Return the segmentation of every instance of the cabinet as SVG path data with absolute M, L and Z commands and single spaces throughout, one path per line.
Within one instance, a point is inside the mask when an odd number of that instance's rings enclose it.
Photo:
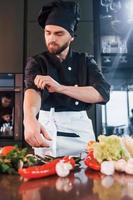
M 0 78 L 1 82 L 0 87 L 0 119 L 2 123 L 0 125 L 0 146 L 11 144 L 17 144 L 22 145 L 22 141 L 23 137 L 22 133 L 23 131 L 22 124 L 22 111 L 23 91 L 23 74 L 0 74 Z M 6 102 L 1 103 L 3 98 L 4 101 L 6 98 Z M 8 115 L 8 119 L 7 117 Z

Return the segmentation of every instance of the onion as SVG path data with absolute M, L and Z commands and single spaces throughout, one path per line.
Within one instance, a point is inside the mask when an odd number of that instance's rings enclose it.
M 102 173 L 106 175 L 113 175 L 115 170 L 114 163 L 111 161 L 105 161 L 101 163 L 101 173 Z

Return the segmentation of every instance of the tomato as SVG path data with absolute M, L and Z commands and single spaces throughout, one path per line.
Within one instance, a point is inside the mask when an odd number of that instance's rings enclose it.
M 16 148 L 15 146 L 5 146 L 1 149 L 0 154 L 0 155 L 5 156 L 7 156 L 10 152 Z
M 89 151 L 86 158 L 84 160 L 85 165 L 94 170 L 99 171 L 101 167 L 100 163 L 94 158 L 94 156 L 93 151 Z

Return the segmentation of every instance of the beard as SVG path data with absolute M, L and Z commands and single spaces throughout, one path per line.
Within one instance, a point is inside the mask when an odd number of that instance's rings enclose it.
M 54 55 L 58 55 L 64 51 L 69 45 L 69 42 L 64 43 L 62 46 L 60 46 L 54 42 L 52 42 L 48 44 L 47 47 L 48 51 L 52 54 Z

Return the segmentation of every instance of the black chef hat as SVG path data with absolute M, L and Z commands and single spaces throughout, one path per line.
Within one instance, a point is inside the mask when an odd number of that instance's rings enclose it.
M 69 1 L 65 2 L 61 0 L 55 0 L 57 1 L 53 1 L 45 6 L 43 6 L 39 14 L 38 19 L 39 25 L 43 28 L 47 25 L 55 25 L 60 26 L 64 28 L 73 36 L 75 31 L 76 31 L 78 22 L 80 17 L 79 16 L 79 5 L 76 3 L 72 1 Z

